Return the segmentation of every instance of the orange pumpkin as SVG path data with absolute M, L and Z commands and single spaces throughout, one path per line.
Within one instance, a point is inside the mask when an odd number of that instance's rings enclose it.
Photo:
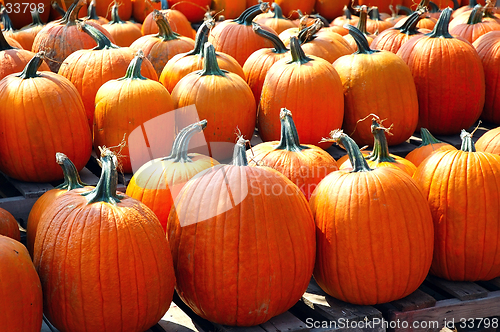
M 127 187 L 126 195 L 139 200 L 153 210 L 163 227 L 165 232 L 170 211 L 178 194 L 186 182 L 202 171 L 219 164 L 216 160 L 198 153 L 192 153 L 188 154 L 188 149 L 191 138 L 197 133 L 201 132 L 207 126 L 207 120 L 201 121 L 187 126 L 178 133 L 173 143 L 171 152 L 168 157 L 154 159 L 146 163 L 135 172 Z
M 236 326 L 252 326 L 260 324 L 286 311 L 300 299 L 309 284 L 314 264 L 315 250 L 314 224 L 307 201 L 296 185 L 280 173 L 267 167 L 248 167 L 245 151 L 245 140 L 240 137 L 236 146 L 232 165 L 218 165 L 199 174 L 185 185 L 177 197 L 175 207 L 169 215 L 167 234 L 171 248 L 177 280 L 176 288 L 179 295 L 192 309 L 195 313 L 208 320 L 220 324 Z M 213 292 L 221 284 L 225 285 L 225 292 Z M 214 242 L 222 236 L 224 241 Z
M 426 128 L 421 128 L 420 131 L 422 142 L 419 146 L 407 154 L 405 158 L 413 163 L 417 167 L 421 164 L 423 160 L 432 154 L 436 151 L 447 150 L 457 150 L 454 146 L 436 139 Z
M 376 36 L 372 34 L 367 31 L 368 9 L 366 6 L 361 6 L 360 11 L 360 15 L 356 25 L 357 29 L 363 33 L 368 43 L 368 45 L 371 45 L 371 43 L 375 37 Z M 347 42 L 353 50 L 357 51 L 357 44 L 353 37 L 349 34 L 343 36 L 343 37 Z M 345 24 L 344 26 L 346 28 L 347 28 Z
M 391 5 L 395 7 L 398 5 L 402 5 L 403 4 L 403 0 L 359 0 L 356 2 L 360 5 L 366 5 L 370 7 L 372 7 L 376 6 L 381 13 L 391 13 L 391 11 L 389 7 Z
M 272 16 L 254 20 L 255 22 L 269 27 L 274 30 L 278 35 L 285 30 L 291 28 L 295 28 L 296 24 L 292 21 L 284 17 L 281 8 L 277 3 L 273 3 L 272 6 L 274 15 Z
M 149 14 L 153 12 L 153 10 L 157 10 L 161 9 L 161 5 L 160 1 L 142 0 L 132 0 L 132 15 L 135 21 L 142 23 Z
M 223 13 L 225 19 L 234 19 L 238 17 L 246 8 L 246 0 L 213 0 L 211 6 L 211 10 L 217 13 L 219 12 Z
M 461 135 L 462 139 L 462 146 L 460 150 L 437 151 L 421 163 L 414 175 L 414 179 L 419 185 L 430 206 L 435 227 L 434 255 L 430 273 L 449 280 L 464 281 L 489 280 L 500 276 L 500 239 L 497 231 L 500 227 L 500 206 L 497 202 L 500 196 L 500 156 L 485 152 L 476 152 L 471 135 L 463 130 Z
M 20 234 L 19 225 L 16 220 L 11 213 L 4 209 L 0 208 L 0 235 L 6 236 L 15 240 L 20 241 L 21 241 Z
M 291 19 L 295 19 L 299 17 L 298 10 L 306 14 L 311 14 L 313 13 L 316 0 L 274 0 L 274 2 L 278 4 L 282 9 L 285 16 Z
M 479 138 L 475 144 L 477 151 L 493 153 L 494 154 L 500 155 L 500 127 L 498 127 L 493 129 L 489 130 Z
M 338 0 L 334 1 L 328 0 L 316 0 L 315 7 L 315 11 L 328 20 L 332 20 L 340 16 L 342 16 L 344 7 L 350 4 L 350 0 Z
M 173 9 L 169 9 L 167 0 L 160 0 L 161 4 L 161 8 L 160 12 L 166 17 L 173 31 L 178 33 L 183 36 L 193 38 L 196 33 L 191 26 L 191 24 L 183 13 L 177 10 Z M 158 26 L 153 18 L 153 14 L 152 12 L 146 16 L 142 25 L 141 31 L 143 35 L 155 34 L 159 32 Z
M 127 47 L 142 36 L 141 30 L 138 26 L 133 23 L 129 21 L 123 21 L 120 17 L 118 13 L 118 6 L 116 0 L 115 1 L 111 9 L 111 20 L 107 24 L 103 24 L 102 27 L 108 31 L 113 38 L 115 44 L 122 47 Z
M 38 11 L 34 11 L 32 14 L 32 23 L 26 26 L 21 29 L 10 35 L 10 37 L 17 41 L 21 45 L 23 49 L 30 51 L 32 48 L 33 43 L 36 36 L 43 28 L 45 25 L 41 20 Z
M 3 268 L 0 271 L 0 297 L 9 303 L 0 311 L 0 323 L 3 331 L 40 332 L 42 325 L 43 314 L 42 305 L 42 289 L 39 278 L 28 253 L 23 244 L 8 237 L 0 235 L 0 264 Z
M 81 170 L 89 160 L 92 148 L 92 139 L 91 132 L 86 119 L 84 106 L 78 92 L 71 82 L 62 76 L 48 71 L 44 72 L 36 71 L 42 63 L 42 54 L 37 54 L 26 66 L 22 73 L 9 75 L 0 81 L 0 143 L 0 170 L 9 176 L 22 181 L 35 182 L 49 182 L 63 178 L 62 169 L 53 162 L 53 156 L 59 151 L 66 154 L 74 162 L 77 169 Z M 36 130 L 27 130 L 27 128 L 39 128 Z
M 207 12 L 210 6 L 212 0 L 168 0 L 168 3 L 171 9 L 177 10 L 183 13 L 189 21 L 194 23 L 202 21 L 206 12 Z
M 343 16 L 340 16 L 336 18 L 332 21 L 330 25 L 333 26 L 339 26 L 343 27 L 345 24 L 356 25 L 359 19 L 359 17 L 352 15 L 352 14 L 347 6 L 344 6 L 343 10 L 344 14 Z
M 342 83 L 338 74 L 332 64 L 323 59 L 313 56 L 307 56 L 300 46 L 297 38 L 293 37 L 290 44 L 291 56 L 281 59 L 270 68 L 266 76 L 262 89 L 258 115 L 258 122 L 259 134 L 265 142 L 279 140 L 281 129 L 279 118 L 281 108 L 285 106 L 294 110 L 294 118 L 298 133 L 303 143 L 316 145 L 326 149 L 331 143 L 318 143 L 331 129 L 341 127 L 344 113 L 344 101 Z
M 497 21 L 491 20 L 487 21 L 483 21 L 483 8 L 478 4 L 470 13 L 469 20 L 465 23 L 456 25 L 452 28 L 450 28 L 450 33 L 455 36 L 459 36 L 472 43 L 480 37 L 485 34 L 491 31 L 496 31 L 500 30 L 500 25 Z
M 109 19 L 108 21 L 105 17 L 99 16 L 97 15 L 96 8 L 96 0 L 92 0 L 88 6 L 87 16 L 86 21 L 89 21 L 94 22 L 101 25 L 109 23 Z
M 111 18 L 112 14 L 110 9 L 115 2 L 115 0 L 96 0 L 96 9 L 97 15 L 101 16 L 109 20 L 113 19 Z M 132 17 L 132 0 L 121 0 L 120 5 L 118 11 L 120 18 L 126 21 Z
M 378 9 L 378 7 L 373 7 L 371 8 L 370 9 L 370 17 L 367 21 L 367 32 L 375 35 L 381 33 L 381 32 L 394 26 L 392 22 L 391 21 L 387 21 L 382 19 Z
M 145 331 L 158 322 L 168 309 L 173 297 L 175 277 L 168 241 L 157 218 L 152 211 L 140 202 L 116 191 L 118 177 L 116 155 L 104 148 L 100 160 L 102 167 L 101 179 L 94 189 L 74 189 L 58 197 L 44 213 L 40 221 L 35 242 L 33 261 L 40 278 L 44 295 L 44 312 L 49 321 L 59 330 L 76 332 L 113 330 L 118 331 Z
M 314 277 L 318 284 L 325 292 L 338 299 L 354 304 L 369 305 L 388 302 L 405 297 L 415 291 L 427 276 L 432 259 L 434 234 L 431 214 L 425 197 L 410 176 L 398 169 L 388 168 L 379 168 L 371 169 L 367 164 L 354 141 L 340 131 L 332 132 L 331 139 L 346 147 L 354 169 L 332 172 L 321 181 L 310 199 L 310 204 L 316 224 L 317 253 Z

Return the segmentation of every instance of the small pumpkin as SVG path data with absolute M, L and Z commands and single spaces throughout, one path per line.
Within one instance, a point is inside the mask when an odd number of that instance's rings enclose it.
M 366 25 L 368 17 L 368 7 L 366 6 L 361 6 L 360 11 L 360 15 L 356 25 L 357 29 L 363 33 L 368 43 L 369 46 L 375 37 L 375 36 L 367 31 L 367 25 Z M 357 51 L 357 44 L 353 37 L 349 34 L 348 34 L 343 36 L 343 37 L 354 51 Z M 345 26 L 344 24 L 344 28 L 348 28 Z
M 30 51 L 32 48 L 33 43 L 36 36 L 43 28 L 46 25 L 41 21 L 40 16 L 38 11 L 34 11 L 30 14 L 32 14 L 32 23 L 15 32 L 14 34 L 10 35 L 10 37 L 17 41 L 21 45 L 23 49 Z
M 334 19 L 333 20 L 330 25 L 338 26 L 343 27 L 345 24 L 356 25 L 360 17 L 356 16 L 352 15 L 352 14 L 347 5 L 343 7 L 343 13 L 345 14 Z
M 493 153 L 494 154 L 500 155 L 500 127 L 498 127 L 493 129 L 489 130 L 478 139 L 475 144 L 477 151 Z
M 255 20 L 255 22 L 260 24 L 265 25 L 271 28 L 278 34 L 279 34 L 285 30 L 291 28 L 295 28 L 296 26 L 294 22 L 284 17 L 280 6 L 276 3 L 272 3 L 272 7 L 274 15 L 270 17 L 263 18 Z
M 115 0 L 97 0 L 95 6 L 96 4 L 96 9 L 97 15 L 101 16 L 108 20 L 112 20 L 112 12 L 110 8 L 115 2 Z M 132 15 L 132 1 L 129 0 L 125 1 L 121 1 L 118 11 L 120 18 L 126 21 L 131 19 Z
M 115 44 L 122 47 L 127 47 L 142 36 L 141 30 L 138 26 L 133 23 L 129 21 L 128 22 L 121 19 L 118 13 L 118 7 L 117 0 L 114 0 L 114 4 L 111 8 L 111 20 L 107 24 L 103 24 L 102 27 L 108 31 L 113 38 Z
M 383 20 L 379 11 L 378 7 L 371 7 L 370 10 L 370 17 L 367 21 L 367 28 L 366 28 L 368 33 L 376 35 L 382 32 L 387 29 L 391 28 L 395 25 L 390 21 Z
M 472 43 L 480 37 L 485 34 L 491 31 L 496 31 L 500 30 L 500 23 L 491 20 L 487 21 L 483 21 L 483 8 L 478 4 L 470 13 L 469 20 L 465 23 L 456 25 L 452 28 L 450 28 L 450 32 L 452 35 L 459 36 Z
M 447 150 L 456 150 L 455 147 L 447 143 L 445 143 L 437 139 L 425 128 L 420 128 L 420 132 L 422 143 L 416 148 L 410 152 L 404 158 L 410 161 L 417 167 L 422 163 L 422 161 L 436 151 Z
M 160 12 L 166 17 L 173 31 L 178 33 L 183 36 L 193 38 L 196 34 L 186 16 L 181 12 L 177 10 L 173 9 L 169 9 L 167 0 L 160 0 L 161 6 Z M 142 25 L 141 30 L 142 34 L 145 35 L 155 34 L 159 32 L 158 27 L 153 17 L 153 13 L 151 11 L 146 17 Z
M 109 23 L 109 20 L 102 16 L 98 16 L 96 10 L 96 0 L 92 0 L 88 6 L 86 21 L 89 21 L 94 22 L 101 25 Z
M 11 213 L 6 210 L 2 208 L 0 208 L 0 235 L 2 235 L 13 239 L 19 241 L 21 241 L 20 235 L 19 225 L 14 217 Z

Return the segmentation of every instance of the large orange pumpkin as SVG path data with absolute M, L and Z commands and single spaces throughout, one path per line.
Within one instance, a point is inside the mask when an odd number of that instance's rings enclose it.
M 168 241 L 157 218 L 151 210 L 140 202 L 116 191 L 117 181 L 116 156 L 105 148 L 101 155 L 102 172 L 100 180 L 95 189 L 75 189 L 62 195 L 44 212 L 40 221 L 34 248 L 34 263 L 40 278 L 44 295 L 44 314 L 58 330 L 75 332 L 112 330 L 118 332 L 132 331 L 141 332 L 156 324 L 169 308 L 173 296 L 175 277 Z
M 314 277 L 320 287 L 331 296 L 350 303 L 369 305 L 388 302 L 405 297 L 415 291 L 427 276 L 432 259 L 433 245 L 433 232 L 432 217 L 425 197 L 415 182 L 405 173 L 400 170 L 391 168 L 369 168 L 354 141 L 340 131 L 331 134 L 332 139 L 346 147 L 354 169 L 332 172 L 319 183 L 310 200 L 310 204 L 316 224 L 317 253 Z
M 420 131 L 422 142 L 419 146 L 410 152 L 404 158 L 410 161 L 417 167 L 422 163 L 422 161 L 436 151 L 445 150 L 456 150 L 456 148 L 450 144 L 441 141 L 436 139 L 426 128 L 421 128 Z
M 421 188 L 430 206 L 434 222 L 435 231 L 434 254 L 431 273 L 439 277 L 450 280 L 463 281 L 489 280 L 500 276 L 500 203 L 500 156 L 485 152 L 476 152 L 471 135 L 463 130 L 461 135 L 462 139 L 462 146 L 460 150 L 437 151 L 421 163 L 413 177 Z
M 332 64 L 323 59 L 313 56 L 307 56 L 300 46 L 297 38 L 293 37 L 290 44 L 291 57 L 285 57 L 274 64 L 267 73 L 262 89 L 258 115 L 258 122 L 259 134 L 264 141 L 275 141 L 280 139 L 281 128 L 279 118 L 280 110 L 284 107 L 294 110 L 294 120 L 297 127 L 297 131 L 303 143 L 317 145 L 325 149 L 332 143 L 317 143 L 334 128 L 339 128 L 342 123 L 344 112 L 344 101 L 342 83 L 338 74 Z
M 28 217 L 26 233 L 27 248 L 31 256 L 33 257 L 33 252 L 37 229 L 41 217 L 43 213 L 57 197 L 68 191 L 85 187 L 85 185 L 81 181 L 76 167 L 66 155 L 61 153 L 56 153 L 56 163 L 60 165 L 63 171 L 64 182 L 58 186 L 46 192 L 41 196 L 37 200 L 31 209 Z
M 19 225 L 14 217 L 11 213 L 4 209 L 0 208 L 0 235 L 6 236 L 15 240 L 20 241 L 21 241 L 20 234 Z
M 307 201 L 297 186 L 280 173 L 267 167 L 248 167 L 244 139 L 240 138 L 236 146 L 232 165 L 218 165 L 199 174 L 183 187 L 169 216 L 167 234 L 171 247 L 177 279 L 176 289 L 180 297 L 200 316 L 210 321 L 226 325 L 249 326 L 258 325 L 287 310 L 299 300 L 308 286 L 314 265 L 315 249 L 314 224 Z M 224 285 L 224 292 L 215 291 L 220 285 Z
M 177 196 L 185 183 L 197 174 L 204 170 L 219 164 L 216 160 L 198 153 L 188 153 L 189 144 L 192 137 L 203 130 L 207 124 L 206 120 L 201 121 L 187 126 L 178 133 L 173 143 L 171 152 L 169 156 L 152 160 L 146 163 L 135 172 L 127 187 L 126 195 L 139 200 L 153 210 L 165 230 L 171 208 Z
M 42 62 L 42 56 L 38 53 L 26 66 L 22 73 L 9 75 L 0 81 L 0 148 L 0 170 L 9 176 L 22 181 L 35 182 L 49 182 L 63 178 L 62 169 L 52 160 L 57 151 L 64 153 L 74 162 L 77 169 L 81 170 L 89 160 L 92 148 L 92 141 L 91 132 L 86 119 L 84 106 L 78 92 L 71 82 L 62 76 L 51 72 L 41 72 L 37 71 Z
M 43 315 L 42 306 L 42 289 L 39 278 L 28 253 L 23 244 L 8 237 L 0 235 L 0 278 L 0 297 L 5 301 L 2 310 L 0 310 L 0 325 L 3 331 L 40 332 L 42 325 L 42 319 Z
M 442 13 L 433 31 L 423 37 L 411 39 L 400 48 L 397 54 L 408 64 L 412 73 L 417 90 L 419 107 L 419 127 L 424 127 L 436 134 L 456 134 L 462 128 L 470 128 L 479 117 L 483 107 L 485 98 L 485 77 L 480 59 L 476 51 L 470 43 L 460 38 L 456 38 L 449 34 L 448 25 L 452 9 L 446 8 Z M 461 68 L 456 71 L 452 68 Z

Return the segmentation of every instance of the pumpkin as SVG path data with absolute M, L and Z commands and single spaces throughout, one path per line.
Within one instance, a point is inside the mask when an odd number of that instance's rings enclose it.
M 421 0 L 418 5 L 414 11 L 421 12 L 421 18 L 418 22 L 416 27 L 420 29 L 424 29 L 433 30 L 437 22 L 437 19 L 431 16 L 430 11 L 428 10 L 431 6 L 430 0 Z M 396 23 L 394 27 L 399 28 L 410 18 L 404 18 Z M 437 13 L 437 14 L 439 18 L 439 13 Z
M 489 280 L 500 276 L 500 250 L 498 233 L 500 217 L 500 206 L 498 202 L 500 195 L 500 156 L 485 152 L 476 152 L 471 135 L 462 130 L 462 145 L 460 150 L 437 151 L 421 163 L 414 175 L 414 179 L 419 185 L 428 201 L 431 210 L 435 228 L 434 255 L 430 273 L 447 280 L 464 281 Z
M 142 50 L 147 58 L 153 65 L 159 78 L 163 69 L 168 61 L 174 56 L 178 54 L 187 52 L 193 49 L 195 43 L 193 39 L 181 36 L 177 33 L 173 32 L 166 18 L 163 14 L 156 10 L 154 13 L 154 18 L 159 28 L 159 33 L 156 35 L 149 35 L 141 37 L 135 41 L 130 46 L 131 49 L 135 51 Z
M 28 2 L 23 3 L 17 0 L 3 0 L 3 5 L 5 6 L 5 10 L 9 15 L 12 21 L 13 27 L 16 29 L 20 29 L 25 26 L 31 23 L 32 19 L 31 12 L 35 10 L 39 12 L 42 21 L 47 22 L 49 18 L 51 0 L 31 0 Z
M 255 32 L 265 38 L 267 38 L 273 43 L 274 47 L 272 48 L 265 48 L 255 51 L 245 62 L 243 69 L 246 81 L 252 90 L 255 99 L 256 105 L 259 103 L 263 84 L 269 68 L 275 63 L 288 55 L 289 51 L 279 37 L 263 29 L 258 25 L 254 25 Z
M 141 23 L 145 20 L 146 17 L 156 9 L 157 10 L 161 9 L 161 5 L 160 1 L 140 0 L 132 0 L 132 15 L 134 19 L 135 20 Z
M 98 90 L 104 83 L 112 79 L 116 79 L 121 77 L 125 74 L 130 63 L 134 57 L 133 51 L 128 48 L 121 48 L 115 45 L 100 31 L 96 29 L 93 25 L 85 24 L 80 24 L 80 29 L 96 41 L 97 47 L 90 50 L 79 50 L 68 56 L 62 64 L 58 73 L 71 81 L 75 86 L 80 94 L 84 103 L 89 126 L 93 128 L 94 121 L 95 97 Z M 157 74 L 152 64 L 146 58 L 142 74 L 146 77 L 157 81 Z
M 295 125 L 292 118 L 292 113 L 284 107 L 280 112 L 281 130 L 281 136 L 280 141 L 276 141 L 261 143 L 247 151 L 247 158 L 250 166 L 265 166 L 273 168 L 281 173 L 298 186 L 301 191 L 308 200 L 318 184 L 325 176 L 334 171 L 338 170 L 337 164 L 331 155 L 322 149 L 314 145 L 301 145 L 299 139 Z
M 500 30 L 500 24 L 496 21 L 482 21 L 483 15 L 483 8 L 478 4 L 470 13 L 469 19 L 467 23 L 455 25 L 453 28 L 450 28 L 450 33 L 455 36 L 459 36 L 463 38 L 472 43 L 480 37 L 485 34 L 491 31 L 496 31 Z
M 470 43 L 460 38 L 454 38 L 448 31 L 448 24 L 452 10 L 447 8 L 442 13 L 434 30 L 423 37 L 411 39 L 401 47 L 397 53 L 409 66 L 413 76 L 417 90 L 419 107 L 419 122 L 418 127 L 424 127 L 435 134 L 444 135 L 454 134 L 462 128 L 467 128 L 473 125 L 480 115 L 484 104 L 485 88 L 485 79 L 480 57 Z
M 54 72 L 58 71 L 64 59 L 74 52 L 81 49 L 90 49 L 98 45 L 89 35 L 79 29 L 77 23 L 77 13 L 86 0 L 76 0 L 68 10 L 65 17 L 63 19 L 47 25 L 37 34 L 33 43 L 33 52 L 37 53 L 44 50 L 48 59 L 54 60 L 48 62 L 50 69 Z M 89 22 L 87 24 L 91 25 L 106 35 L 113 42 L 114 40 L 108 32 L 97 23 Z
M 347 6 L 344 6 L 343 10 L 344 14 L 343 16 L 340 16 L 336 18 L 332 21 L 330 25 L 333 26 L 339 26 L 343 27 L 345 24 L 356 25 L 359 19 L 359 17 L 352 15 L 352 14 Z
M 33 43 L 35 38 L 38 33 L 45 25 L 41 20 L 38 11 L 32 11 L 32 23 L 26 26 L 21 29 L 10 35 L 10 38 L 14 39 L 21 45 L 23 49 L 30 51 L 32 48 Z
M 297 38 L 293 37 L 290 44 L 291 56 L 282 59 L 275 63 L 268 71 L 262 89 L 258 115 L 258 124 L 259 134 L 264 142 L 279 140 L 281 131 L 279 116 L 281 108 L 285 106 L 294 110 L 294 118 L 298 134 L 301 138 L 303 144 L 316 144 L 322 148 L 326 148 L 331 144 L 325 143 L 319 144 L 320 139 L 326 136 L 331 129 L 341 127 L 344 113 L 344 103 L 342 83 L 338 74 L 332 65 L 325 60 L 314 56 L 306 56 L 299 43 Z
M 411 38 L 415 36 L 422 35 L 422 33 L 417 30 L 416 27 L 421 18 L 423 11 L 416 11 L 411 14 L 401 27 L 397 27 L 385 30 L 373 39 L 370 45 L 371 48 L 379 50 L 384 50 L 389 51 L 396 54 L 400 47 Z
M 168 0 L 168 3 L 171 9 L 177 10 L 183 13 L 189 21 L 194 23 L 202 21 L 206 12 L 207 12 L 211 4 L 211 0 Z
M 14 217 L 11 213 L 4 209 L 0 208 L 0 235 L 6 236 L 15 240 L 20 241 L 21 241 L 20 234 L 19 225 Z
M 386 133 L 390 129 L 382 127 L 379 118 L 373 118 L 371 128 L 371 132 L 374 138 L 373 149 L 369 155 L 365 156 L 368 165 L 374 168 L 383 167 L 396 168 L 401 170 L 410 176 L 414 174 L 416 167 L 412 162 L 406 159 L 390 153 L 389 152 Z M 347 169 L 352 167 L 351 160 L 346 160 L 343 164 L 339 164 L 339 169 Z
M 316 0 L 274 0 L 274 3 L 277 3 L 281 7 L 283 12 L 285 16 L 291 19 L 295 19 L 299 17 L 298 10 L 306 14 L 311 14 L 313 13 Z
M 454 19 L 463 14 L 472 11 L 474 8 L 478 3 L 478 1 L 476 0 L 469 0 L 469 1 L 468 5 L 464 5 L 454 10 L 452 14 L 452 18 Z
M 101 16 L 109 20 L 113 19 L 112 18 L 112 10 L 109 10 L 115 2 L 115 0 L 96 0 L 96 9 L 97 15 Z M 130 20 L 132 16 L 132 0 L 124 0 L 120 2 L 118 13 L 120 18 L 126 21 Z
M 500 131 L 500 127 L 499 127 L 489 130 L 478 139 L 475 144 L 477 151 L 486 152 L 495 154 L 500 155 L 500 142 L 499 138 Z
M 208 40 L 208 34 L 210 29 L 214 27 L 214 21 L 211 19 L 205 21 L 200 27 L 197 34 L 194 47 L 191 51 L 173 56 L 166 64 L 162 70 L 160 76 L 159 81 L 166 87 L 169 92 L 172 92 L 175 86 L 183 77 L 192 72 L 203 69 L 203 50 L 205 42 Z M 216 55 L 217 62 L 220 68 L 236 74 L 244 79 L 245 75 L 242 66 L 231 56 L 221 52 L 217 52 Z
M 198 153 L 192 153 L 188 154 L 188 149 L 191 138 L 205 128 L 207 124 L 207 120 L 203 120 L 187 126 L 178 133 L 173 143 L 171 152 L 169 157 L 157 158 L 148 162 L 143 165 L 136 171 L 128 184 L 126 194 L 131 197 L 137 199 L 152 209 L 162 225 L 165 232 L 170 211 L 178 194 L 185 183 L 199 173 L 204 170 L 219 164 L 216 160 Z
M 371 169 L 367 164 L 354 141 L 340 131 L 332 132 L 331 138 L 345 147 L 354 166 L 352 170 L 342 170 L 331 173 L 320 182 L 309 201 L 316 225 L 317 254 L 314 277 L 320 287 L 331 296 L 346 302 L 363 305 L 370 305 L 384 303 L 402 298 L 414 292 L 421 284 L 427 276 L 432 259 L 433 247 L 433 232 L 432 217 L 425 197 L 410 176 L 400 170 L 386 167 Z
M 274 30 L 278 35 L 285 30 L 291 28 L 295 28 L 296 26 L 294 22 L 284 17 L 281 8 L 277 3 L 272 3 L 272 6 L 274 15 L 272 16 L 254 20 L 255 22 L 269 27 Z
M 172 95 L 174 103 L 174 109 L 185 108 L 194 105 L 199 118 L 208 120 L 208 124 L 204 132 L 206 143 L 194 144 L 197 146 L 208 143 L 209 155 L 217 160 L 224 160 L 231 157 L 234 144 L 236 127 L 245 136 L 251 137 L 255 129 L 256 109 L 254 97 L 248 84 L 237 74 L 221 70 L 217 63 L 214 46 L 206 42 L 204 53 L 203 70 L 193 72 L 187 75 L 178 82 L 173 90 Z M 186 121 L 189 123 L 196 122 L 186 114 Z
M 366 5 L 370 7 L 372 7 L 376 6 L 381 13 L 391 13 L 390 6 L 389 8 L 390 5 L 394 6 L 401 5 L 403 4 L 403 0 L 358 0 L 357 3 L 362 6 L 362 5 Z
M 267 2 L 262 4 L 253 6 L 244 11 L 236 20 L 227 20 L 215 26 L 212 30 L 209 36 L 208 41 L 213 44 L 216 50 L 230 55 L 236 59 L 242 67 L 247 58 L 255 51 L 262 48 L 269 48 L 273 46 L 269 40 L 258 35 L 254 31 L 252 27 L 252 22 L 256 15 L 266 11 L 270 8 Z M 267 26 L 262 26 L 262 28 L 272 33 L 277 33 Z
M 27 50 L 19 49 L 11 46 L 0 30 L 0 80 L 9 75 L 15 73 L 22 72 L 22 71 L 35 54 Z M 49 71 L 51 70 L 44 61 L 40 66 L 40 70 Z
M 70 190 L 82 188 L 86 187 L 81 181 L 76 167 L 66 155 L 62 153 L 56 153 L 56 163 L 61 166 L 64 178 L 64 182 L 53 189 L 46 192 L 37 199 L 30 211 L 28 218 L 26 232 L 26 246 L 32 258 L 37 229 L 41 217 L 44 211 L 53 203 L 56 198 Z
M 173 9 L 169 9 L 167 0 L 160 0 L 161 4 L 161 8 L 160 12 L 166 17 L 173 31 L 178 33 L 183 36 L 191 38 L 195 36 L 196 34 L 186 16 L 181 12 L 177 10 Z M 152 12 L 146 16 L 142 25 L 141 31 L 143 35 L 155 34 L 159 32 L 158 26 L 153 18 L 153 14 Z
M 248 167 L 245 151 L 245 141 L 241 136 L 235 148 L 232 165 L 218 165 L 199 174 L 182 188 L 170 213 L 167 228 L 177 279 L 176 289 L 180 297 L 195 313 L 212 322 L 234 326 L 252 326 L 260 324 L 286 311 L 299 300 L 309 284 L 314 264 L 315 250 L 314 224 L 307 201 L 296 185 L 280 173 L 267 167 Z M 223 284 L 224 292 L 213 291 Z M 220 236 L 225 240 L 214 243 Z
M 315 11 L 328 20 L 332 20 L 340 16 L 342 16 L 344 7 L 350 4 L 350 0 L 341 0 L 337 1 L 325 0 L 316 0 L 315 7 Z
M 421 164 L 423 160 L 436 151 L 447 150 L 456 150 L 455 147 L 447 143 L 445 143 L 437 139 L 425 128 L 420 128 L 420 132 L 422 143 L 416 148 L 410 152 L 405 156 L 405 159 L 410 161 L 417 167 Z
M 393 27 L 393 23 L 382 19 L 378 9 L 378 7 L 374 7 L 370 8 L 370 17 L 367 21 L 367 32 L 371 34 L 378 34 L 383 31 L 385 30 Z
M 42 55 L 38 54 L 28 62 L 22 73 L 9 75 L 0 81 L 0 143 L 0 170 L 7 175 L 18 180 L 30 182 L 49 182 L 63 178 L 61 169 L 52 160 L 56 152 L 60 151 L 68 156 L 74 162 L 77 169 L 81 170 L 86 164 L 90 157 L 92 146 L 92 140 L 91 133 L 86 120 L 84 106 L 78 92 L 71 82 L 62 76 L 51 72 L 37 72 L 42 62 Z
M 3 266 L 0 270 L 0 298 L 9 303 L 0 311 L 0 323 L 3 331 L 39 332 L 42 327 L 43 312 L 42 307 L 42 288 L 38 276 L 28 253 L 23 244 L 8 237 L 0 235 L 0 266 Z
M 60 331 L 129 331 L 142 332 L 156 324 L 169 308 L 173 296 L 175 277 L 168 241 L 157 218 L 152 211 L 140 202 L 116 191 L 117 181 L 116 156 L 105 148 L 101 154 L 102 173 L 98 185 L 92 190 L 84 188 L 72 190 L 57 198 L 43 214 L 40 221 L 35 242 L 33 262 L 39 274 L 44 294 L 44 312 L 49 321 Z
M 3 26 L 2 31 L 5 37 L 10 38 L 15 34 L 14 29 L 11 21 L 8 14 L 7 13 L 6 14 L 5 9 L 1 12 L 0 11 L 1 22 Z M 17 44 L 14 45 L 17 47 L 22 48 L 21 44 L 17 45 Z
M 411 137 L 415 130 L 418 122 L 418 104 L 416 87 L 408 65 L 399 57 L 392 52 L 375 50 L 371 49 L 366 38 L 357 28 L 348 25 L 349 32 L 356 42 L 358 51 L 353 54 L 341 57 L 332 64 L 339 75 L 342 82 L 344 94 L 344 118 L 342 126 L 345 132 L 350 132 L 353 139 L 360 145 L 373 145 L 373 137 L 370 132 L 370 124 L 358 121 L 373 113 L 393 124 L 394 128 L 387 140 L 389 145 L 397 145 Z M 398 89 L 386 89 L 397 81 Z
M 369 46 L 375 37 L 375 36 L 367 31 L 367 26 L 368 12 L 367 14 L 368 8 L 365 6 L 361 6 L 360 11 L 360 15 L 356 25 L 357 29 L 363 33 L 368 43 Z M 357 51 L 357 44 L 353 37 L 349 34 L 343 36 L 343 37 L 347 42 L 353 50 Z M 343 28 L 347 28 L 346 24 Z
M 88 6 L 87 16 L 86 21 L 89 21 L 94 22 L 101 25 L 109 23 L 109 19 L 108 21 L 105 17 L 99 16 L 97 15 L 96 6 L 96 0 L 92 0 Z
M 115 1 L 111 9 L 111 20 L 107 24 L 103 24 L 102 27 L 108 31 L 113 38 L 116 45 L 123 47 L 127 47 L 142 36 L 141 29 L 134 24 L 135 23 L 123 21 L 118 14 L 118 6 L 116 0 Z
M 211 6 L 212 11 L 218 12 L 222 12 L 226 20 L 227 19 L 234 19 L 238 17 L 246 8 L 246 0 L 213 0 Z

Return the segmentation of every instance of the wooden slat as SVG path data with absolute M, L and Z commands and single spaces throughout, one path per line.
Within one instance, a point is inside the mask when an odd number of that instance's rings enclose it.
M 85 167 L 79 172 L 80 178 L 82 182 L 88 185 L 94 186 L 98 183 L 99 179 L 99 177 L 93 174 L 89 169 Z
M 492 284 L 499 288 L 500 288 L 500 277 L 499 277 L 497 278 L 496 278 L 492 280 L 488 281 L 488 283 Z
M 55 187 L 48 183 L 41 183 L 25 182 L 9 178 L 8 177 L 8 181 L 20 192 L 23 197 L 28 198 L 37 198 L 44 194 L 45 192 L 50 190 Z
M 436 306 L 413 311 L 401 312 L 390 312 L 388 319 L 390 321 L 397 321 L 397 320 L 410 322 L 419 321 L 431 322 L 436 321 L 440 327 L 434 331 L 437 331 L 444 326 L 445 321 L 449 322 L 454 320 L 456 325 L 461 319 L 478 318 L 483 318 L 497 316 L 500 312 L 500 291 L 489 292 L 486 297 L 473 300 L 468 300 L 462 301 L 458 299 L 450 299 L 436 302 Z M 403 329 L 397 329 L 394 331 L 403 331 Z
M 23 228 L 26 228 L 28 217 L 32 207 L 38 198 L 29 198 L 27 199 L 21 196 L 5 198 L 0 199 L 0 207 L 10 212 Z
M 455 282 L 449 281 L 429 275 L 426 280 L 442 289 L 462 301 L 487 297 L 488 291 L 482 287 L 474 283 L 470 282 Z
M 166 314 L 163 317 L 158 324 L 166 331 L 187 332 L 204 332 L 196 327 L 191 318 L 185 313 L 173 302 L 172 302 L 170 307 Z
M 389 146 L 389 151 L 390 153 L 404 158 L 406 155 L 417 147 L 416 145 L 405 142 L 402 143 L 397 145 Z
M 260 326 L 267 332 L 288 331 L 306 331 L 308 330 L 305 323 L 304 323 L 292 314 L 290 312 L 286 312 L 282 314 L 273 318 Z
M 402 299 L 394 301 L 390 303 L 400 311 L 410 311 L 425 308 L 431 307 L 435 305 L 437 301 L 433 297 L 418 289 L 408 296 Z

